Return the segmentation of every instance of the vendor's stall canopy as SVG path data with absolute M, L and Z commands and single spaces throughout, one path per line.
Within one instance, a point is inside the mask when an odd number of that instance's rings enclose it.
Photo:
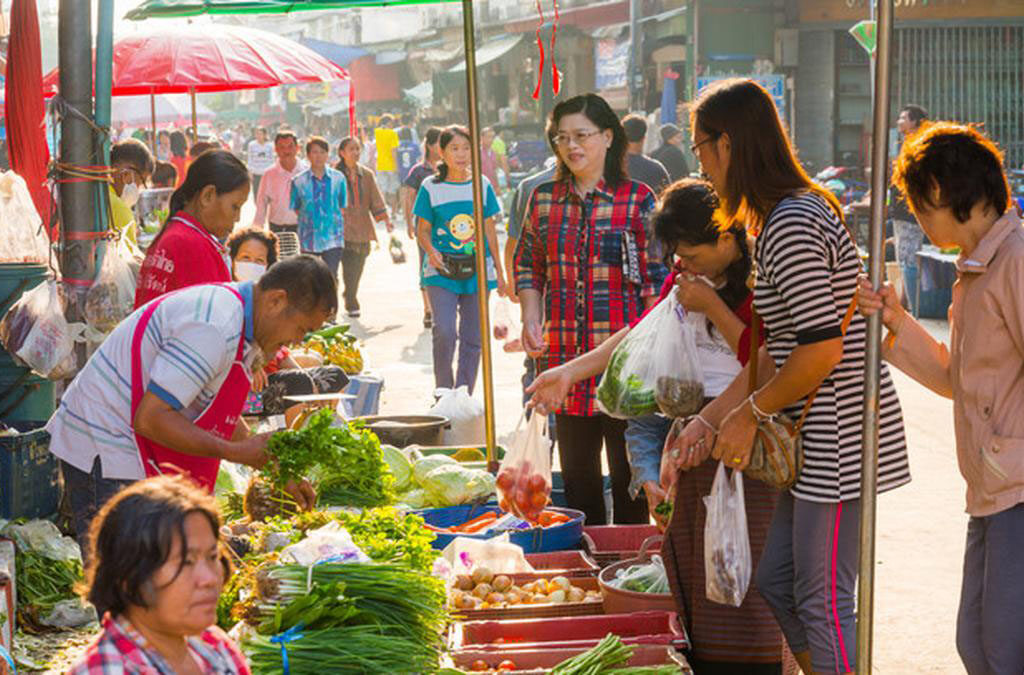
M 126 14 L 126 18 L 132 20 L 140 20 L 157 17 L 185 17 L 206 14 L 277 14 L 304 11 L 340 9 L 359 7 L 375 7 L 426 4 L 438 4 L 446 2 L 456 2 L 460 0 L 147 0 Z
M 448 70 L 435 74 L 433 78 L 433 100 L 440 100 L 453 93 L 465 91 L 466 63 L 462 60 Z M 524 38 L 520 35 L 499 38 L 483 44 L 476 49 L 476 66 L 480 68 L 504 56 L 520 44 Z

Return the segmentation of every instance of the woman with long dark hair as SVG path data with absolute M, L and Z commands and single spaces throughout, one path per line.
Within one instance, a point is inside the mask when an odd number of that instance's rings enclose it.
M 622 125 L 605 100 L 593 93 L 565 100 L 555 107 L 547 126 L 549 142 L 558 162 L 554 180 L 538 186 L 532 195 L 516 258 L 516 281 L 522 305 L 523 344 L 528 355 L 538 359 L 538 372 L 559 366 L 600 345 L 628 325 L 655 302 L 665 271 L 649 234 L 648 219 L 655 206 L 655 196 L 646 185 L 630 180 L 625 170 L 626 137 Z M 649 518 L 646 500 L 630 498 L 630 474 L 625 445 L 626 423 L 603 414 L 596 408 L 596 377 L 587 377 L 572 388 L 566 400 L 543 406 L 542 412 L 555 412 L 559 450 L 568 506 L 584 511 L 589 524 L 606 524 L 600 453 L 604 444 L 611 473 L 615 523 L 645 523 Z
M 232 265 L 225 242 L 239 219 L 242 207 L 248 198 L 250 187 L 250 176 L 244 164 L 227 150 L 209 150 L 201 155 L 190 165 L 184 181 L 172 194 L 169 207 L 170 216 L 148 250 L 141 269 L 135 299 L 136 308 L 169 291 L 201 283 L 232 282 Z
M 625 438 L 632 472 L 631 493 L 644 489 L 651 509 L 674 492 L 673 510 L 662 549 L 672 591 L 692 643 L 692 664 L 697 672 L 778 673 L 781 656 L 781 636 L 776 621 L 761 596 L 751 591 L 739 608 L 711 603 L 705 595 L 703 497 L 709 494 L 717 463 L 710 461 L 688 463 L 686 471 L 678 472 L 673 461 L 665 461 L 662 476 L 662 451 L 673 420 L 655 415 L 630 420 Z M 741 226 L 722 227 L 718 212 L 719 202 L 709 183 L 685 178 L 666 189 L 653 220 L 657 236 L 676 261 L 674 272 L 662 287 L 661 300 L 673 292 L 689 312 L 687 319 L 696 331 L 698 355 L 703 370 L 705 395 L 711 398 L 722 393 L 741 369 L 749 354 L 749 325 L 752 297 L 747 282 L 752 263 L 746 233 Z M 614 349 L 632 328 L 626 327 L 585 355 L 544 372 L 529 389 L 533 406 L 558 407 L 575 383 L 603 372 Z M 745 484 L 747 518 L 753 556 L 761 554 L 777 495 L 765 485 L 748 479 Z
M 855 672 L 856 634 L 854 599 L 858 561 L 864 372 L 866 322 L 852 310 L 861 264 L 854 242 L 844 226 L 841 209 L 834 196 L 812 182 L 797 161 L 769 93 L 749 79 L 729 79 L 707 88 L 690 108 L 694 152 L 722 200 L 726 217 L 746 223 L 757 235 L 754 258 L 756 263 L 755 308 L 765 324 L 766 350 L 762 350 L 756 392 L 748 393 L 748 374 L 742 373 L 723 394 L 702 410 L 707 425 L 692 422 L 679 446 L 702 454 L 717 434 L 712 455 L 736 471 L 747 468 L 758 423 L 781 413 L 797 420 L 809 396 L 815 395 L 802 429 L 803 464 L 793 488 L 781 495 L 756 576 L 757 586 L 773 611 L 804 673 Z M 878 489 L 883 493 L 910 481 L 901 410 L 889 372 L 884 365 L 880 371 Z
M 475 225 L 471 165 L 471 144 L 468 130 L 460 126 L 448 126 L 440 135 L 441 161 L 437 168 L 437 174 L 424 180 L 418 192 L 413 210 L 418 222 L 418 242 L 427 254 L 421 268 L 421 279 L 428 292 L 433 313 L 433 361 L 436 387 L 449 389 L 464 386 L 472 393 L 476 383 L 480 361 L 481 341 L 475 246 Z M 497 243 L 496 218 L 501 212 L 494 190 L 487 178 L 483 178 L 486 275 L 488 291 L 497 289 L 500 295 L 506 294 L 504 273 Z M 452 371 L 458 343 L 458 367 Z

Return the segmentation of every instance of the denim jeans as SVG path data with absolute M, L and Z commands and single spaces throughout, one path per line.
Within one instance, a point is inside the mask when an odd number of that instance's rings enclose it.
M 631 471 L 631 480 L 628 493 L 635 499 L 640 493 L 644 484 L 649 481 L 659 482 L 662 451 L 673 420 L 657 414 L 653 414 L 629 420 L 625 435 L 627 454 Z
M 477 294 L 457 294 L 439 286 L 429 285 L 427 289 L 433 314 L 433 364 L 435 379 L 435 387 L 448 389 L 466 386 L 471 395 L 474 391 L 479 369 L 482 344 L 480 330 L 480 318 Z M 452 372 L 456 352 L 458 346 L 458 369 Z
M 60 467 L 66 492 L 70 503 L 77 540 L 83 552 L 83 560 L 87 560 L 89 551 L 87 546 L 89 529 L 94 518 L 103 505 L 122 489 L 136 481 L 103 478 L 100 459 L 96 457 L 90 472 L 86 473 L 62 460 L 60 462 Z

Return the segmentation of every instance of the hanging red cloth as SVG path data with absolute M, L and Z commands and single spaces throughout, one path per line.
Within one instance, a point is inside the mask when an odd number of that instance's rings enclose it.
M 36 0 L 13 0 L 10 12 L 10 28 L 5 89 L 5 121 L 7 133 L 7 148 L 11 168 L 24 179 L 44 225 L 50 226 L 51 199 L 46 182 L 49 154 L 44 123 L 45 109 L 42 88 L 42 74 L 39 25 Z

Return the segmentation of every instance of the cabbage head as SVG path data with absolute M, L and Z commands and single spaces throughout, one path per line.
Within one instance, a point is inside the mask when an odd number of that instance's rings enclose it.
M 458 466 L 457 462 L 449 456 L 439 454 L 426 456 L 420 459 L 413 464 L 413 476 L 417 485 L 424 486 L 424 481 L 427 475 L 436 468 L 447 465 Z
M 421 488 L 415 488 L 398 496 L 398 501 L 400 505 L 405 505 L 412 509 L 420 509 L 432 507 L 432 503 L 426 491 Z
M 401 451 L 394 447 L 389 445 L 381 445 L 383 458 L 389 466 L 391 472 L 395 479 L 395 489 L 400 492 L 405 490 L 411 485 L 413 467 L 411 462 L 408 459 Z
M 429 472 L 424 479 L 423 487 L 433 503 L 440 506 L 452 506 L 483 501 L 494 492 L 495 480 L 487 471 L 467 468 L 456 463 L 441 465 Z

